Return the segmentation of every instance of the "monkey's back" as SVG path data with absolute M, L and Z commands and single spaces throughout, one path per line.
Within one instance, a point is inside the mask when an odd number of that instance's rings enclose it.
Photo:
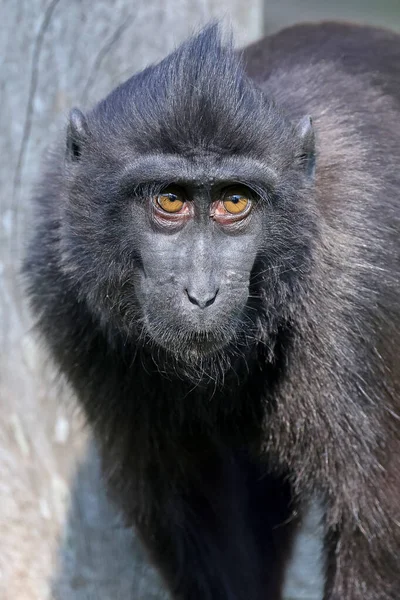
M 313 67 L 318 69 L 318 65 L 326 63 L 334 64 L 336 69 L 340 69 L 343 73 L 354 76 L 367 76 L 372 84 L 381 87 L 383 92 L 399 98 L 400 94 L 400 36 L 394 32 L 384 29 L 337 22 L 322 22 L 324 23 L 304 24 L 292 26 L 247 47 L 244 52 L 247 74 L 260 83 L 264 83 L 276 70 L 289 70 L 300 67 Z M 318 70 L 315 74 L 316 85 L 318 80 Z
M 278 400 L 278 416 L 271 429 L 279 431 L 280 423 L 286 419 L 288 431 L 302 431 L 296 446 L 291 450 L 289 436 L 276 435 L 276 449 L 287 443 L 291 466 L 301 470 L 297 457 L 304 461 L 308 440 L 318 438 L 320 427 L 308 428 L 308 417 L 300 424 L 298 408 L 302 398 L 307 406 L 307 393 L 317 401 L 329 378 L 336 382 L 331 404 L 324 402 L 325 415 L 339 407 L 344 419 L 351 415 L 352 426 L 366 432 L 362 425 L 355 425 L 366 399 L 379 417 L 371 421 L 371 438 L 381 430 L 386 432 L 387 456 L 381 461 L 395 471 L 398 464 L 400 389 L 400 371 L 398 361 L 400 336 L 400 169 L 400 35 L 381 29 L 336 23 L 298 25 L 284 30 L 245 49 L 244 58 L 247 73 L 293 122 L 307 114 L 313 118 L 316 140 L 315 206 L 311 194 L 307 203 L 318 215 L 320 240 L 309 304 L 298 329 L 303 331 L 296 349 L 297 359 L 291 377 L 286 379 Z M 350 480 L 356 481 L 357 476 L 348 459 L 341 472 L 351 474 Z M 291 398 L 296 398 L 296 409 L 291 413 L 288 407 Z M 348 435 L 340 435 L 342 448 L 348 444 Z M 315 473 L 326 468 L 317 461 L 313 467 Z M 350 405 L 355 398 L 357 409 L 353 411 Z M 317 366 L 321 358 L 327 369 Z M 353 387 L 355 372 L 360 379 Z M 325 330 L 332 335 L 323 340 Z M 352 452 L 349 445 L 346 455 L 350 457 Z M 351 365 L 349 350 L 355 360 Z M 309 405 L 304 414 L 310 415 Z M 387 500 L 382 496 L 382 506 Z

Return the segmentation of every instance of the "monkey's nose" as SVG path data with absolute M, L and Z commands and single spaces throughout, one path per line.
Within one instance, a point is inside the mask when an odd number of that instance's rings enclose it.
M 190 302 L 195 305 L 203 309 L 213 304 L 215 300 L 218 293 L 219 289 L 211 293 L 207 292 L 203 293 L 190 290 L 186 289 L 186 293 Z

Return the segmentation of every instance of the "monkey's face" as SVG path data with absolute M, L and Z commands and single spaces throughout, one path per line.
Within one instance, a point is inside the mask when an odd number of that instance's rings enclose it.
M 292 255 L 299 254 L 295 237 L 296 203 L 300 197 L 294 193 L 296 181 L 299 188 L 302 180 L 295 169 L 284 178 L 285 190 L 273 172 L 249 158 L 226 158 L 223 163 L 214 156 L 203 155 L 191 160 L 183 157 L 151 156 L 124 166 L 79 158 L 79 166 L 69 191 L 69 200 L 64 217 L 63 248 L 64 266 L 77 278 L 85 301 L 105 326 L 117 327 L 125 336 L 146 341 L 191 361 L 215 354 L 230 344 L 238 346 L 253 342 L 262 311 L 272 313 L 282 299 L 281 284 L 287 285 L 287 273 L 296 266 Z M 291 176 L 291 196 L 286 186 Z
M 175 353 L 186 353 L 202 355 L 215 352 L 250 326 L 246 308 L 249 296 L 250 277 L 257 253 L 262 243 L 262 212 L 257 195 L 247 186 L 235 184 L 206 184 L 191 182 L 170 185 L 144 198 L 144 222 L 138 233 L 139 244 L 137 250 L 140 260 L 140 267 L 137 272 L 135 293 L 141 313 L 141 321 L 145 330 L 154 342 Z

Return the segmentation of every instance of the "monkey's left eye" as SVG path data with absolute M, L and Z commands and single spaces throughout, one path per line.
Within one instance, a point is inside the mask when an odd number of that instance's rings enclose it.
M 164 211 L 170 214 L 178 213 L 183 207 L 185 202 L 183 198 L 179 193 L 171 191 L 165 191 L 157 196 L 155 200 L 157 205 Z
M 238 192 L 233 192 L 235 193 L 230 193 L 225 196 L 223 200 L 223 205 L 225 209 L 228 213 L 236 215 L 244 212 L 248 207 L 250 202 L 249 198 Z
M 239 220 L 247 216 L 251 209 L 252 203 L 250 192 L 245 188 L 235 186 L 226 189 L 222 192 L 221 197 L 214 205 L 214 209 L 212 213 L 213 217 L 221 222 L 228 223 Z

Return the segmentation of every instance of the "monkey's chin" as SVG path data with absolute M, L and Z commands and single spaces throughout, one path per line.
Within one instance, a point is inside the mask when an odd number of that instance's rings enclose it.
M 206 331 L 180 330 L 179 336 L 168 337 L 168 330 L 161 330 L 153 331 L 151 337 L 151 345 L 154 363 L 158 366 L 161 374 L 166 377 L 176 376 L 180 379 L 187 380 L 196 385 L 223 385 L 227 374 L 239 356 L 244 356 L 244 347 L 239 351 L 237 347 L 237 336 L 234 330 L 227 327 L 223 330 Z
M 180 339 L 176 345 L 167 344 L 164 347 L 167 351 L 172 352 L 176 357 L 180 357 L 189 362 L 193 362 L 213 356 L 222 352 L 227 348 L 233 336 L 216 336 L 204 333 L 192 335 L 186 339 Z
M 202 331 L 191 331 L 185 334 L 181 331 L 179 336 L 175 336 L 171 339 L 167 331 L 163 336 L 162 332 L 158 331 L 156 332 L 149 332 L 153 343 L 171 355 L 177 360 L 192 364 L 215 356 L 224 352 L 230 344 L 234 336 L 234 332 Z
M 229 344 L 230 339 L 217 339 L 215 340 L 207 340 L 191 341 L 187 346 L 182 348 L 181 351 L 189 360 L 191 362 L 201 358 L 211 357 L 225 350 Z
M 231 367 L 232 359 L 229 349 L 229 339 L 225 339 L 191 340 L 185 344 L 181 344 L 179 348 L 165 348 L 167 363 L 164 370 L 167 371 L 172 367 L 173 371 L 179 378 L 187 380 L 196 385 L 222 385 L 227 373 Z

